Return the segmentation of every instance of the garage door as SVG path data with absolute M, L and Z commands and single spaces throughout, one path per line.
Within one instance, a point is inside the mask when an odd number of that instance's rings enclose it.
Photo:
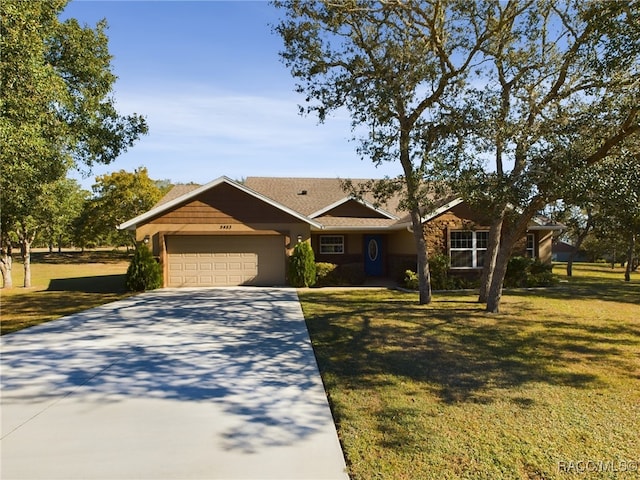
M 168 287 L 192 286 L 270 285 L 281 285 L 285 283 L 285 242 L 283 236 L 169 236 L 165 238 L 167 250 L 168 266 Z

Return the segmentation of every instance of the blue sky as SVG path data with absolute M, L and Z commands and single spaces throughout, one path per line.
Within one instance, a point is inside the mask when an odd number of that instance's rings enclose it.
M 126 114 L 135 112 L 146 116 L 150 132 L 111 165 L 95 167 L 90 177 L 76 176 L 86 189 L 91 186 L 96 175 L 122 169 L 130 171 L 140 166 L 147 166 L 151 178 L 183 182 L 205 183 L 222 175 L 237 179 L 248 176 L 288 176 L 352 178 L 394 176 L 399 172 L 399 165 L 387 165 L 377 168 L 369 160 L 361 160 L 356 153 L 356 143 L 351 140 L 350 121 L 346 111 L 335 115 L 319 125 L 315 117 L 300 117 L 298 109 L 304 98 L 294 92 L 295 82 L 277 54 L 282 47 L 280 38 L 271 31 L 280 13 L 265 1 L 139 1 L 73 0 L 64 11 L 62 18 L 73 17 L 92 26 L 103 17 L 107 19 L 113 70 L 118 77 L 114 94 L 119 112 Z

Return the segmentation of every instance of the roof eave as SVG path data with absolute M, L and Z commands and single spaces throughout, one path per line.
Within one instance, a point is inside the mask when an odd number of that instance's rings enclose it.
M 371 230 L 380 231 L 388 231 L 393 229 L 392 226 L 338 226 L 324 225 L 319 228 L 312 229 L 312 231 L 323 231 L 327 232 L 332 231 L 339 231 L 343 232 L 350 231 L 373 231 Z
M 460 204 L 464 201 L 461 196 L 456 198 L 437 208 L 431 212 L 421 218 L 421 223 L 425 223 L 442 214 L 454 207 Z
M 388 218 L 388 219 L 397 220 L 398 217 L 387 211 L 376 206 L 370 202 L 366 200 L 362 199 L 352 196 L 347 196 L 317 211 L 310 214 L 308 218 L 316 218 L 321 215 L 351 200 L 355 201 L 368 208 Z
M 322 228 L 322 225 L 312 219 L 293 210 L 225 176 L 222 176 L 198 188 L 184 194 L 170 201 L 160 205 L 118 226 L 118 230 L 135 230 L 138 224 L 142 223 L 178 205 L 198 196 L 202 193 L 223 183 L 231 185 L 246 193 L 271 205 L 298 219 L 303 221 L 316 228 Z

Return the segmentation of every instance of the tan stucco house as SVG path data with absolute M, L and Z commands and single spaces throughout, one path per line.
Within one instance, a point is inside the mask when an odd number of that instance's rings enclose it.
M 380 207 L 374 205 L 373 199 L 357 199 L 344 193 L 340 179 L 251 177 L 240 183 L 224 176 L 204 185 L 177 185 L 151 210 L 122 224 L 119 228 L 135 231 L 136 241 L 147 242 L 163 266 L 165 286 L 286 285 L 286 259 L 297 242 L 310 241 L 317 261 L 340 264 L 361 263 L 367 276 L 391 276 L 416 263 L 415 245 L 407 212 L 399 211 L 397 198 Z M 460 198 L 453 198 L 423 217 L 423 225 L 430 253 L 440 252 L 450 256 L 452 273 L 477 273 L 482 266 L 488 231 L 487 222 L 482 216 L 470 210 Z M 550 263 L 553 232 L 560 228 L 542 219 L 535 219 L 517 248 L 518 252 Z

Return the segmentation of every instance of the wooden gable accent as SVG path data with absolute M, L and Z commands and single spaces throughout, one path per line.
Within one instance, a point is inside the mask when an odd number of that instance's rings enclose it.
M 351 199 L 326 212 L 321 216 L 326 217 L 337 217 L 360 218 L 389 218 L 361 203 Z
M 163 213 L 152 219 L 149 223 L 154 224 L 219 224 L 282 223 L 298 223 L 299 220 L 283 211 L 226 183 L 221 183 L 183 204 Z

